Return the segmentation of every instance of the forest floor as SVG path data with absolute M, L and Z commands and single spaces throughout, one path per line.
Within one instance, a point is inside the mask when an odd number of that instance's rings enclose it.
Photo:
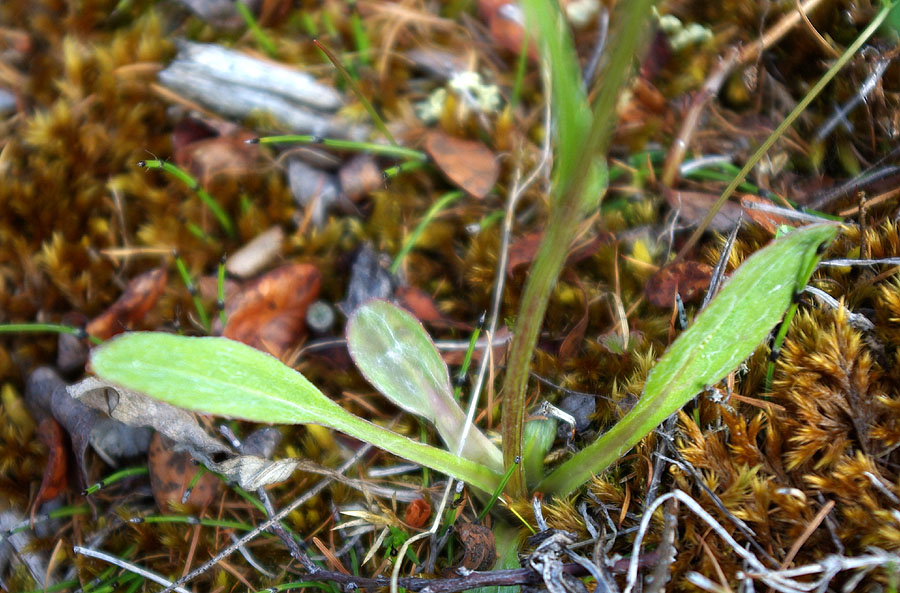
M 714 218 L 703 220 L 731 180 L 883 9 L 868 0 L 663 1 L 649 20 L 632 78 L 618 98 L 605 195 L 576 228 L 543 318 L 525 393 L 527 419 L 555 419 L 535 469 L 539 478 L 597 439 L 635 406 L 652 365 L 699 313 L 720 259 L 728 275 L 787 226 L 834 219 L 843 223 L 800 300 L 768 382 L 771 341 L 580 488 L 553 496 L 510 488 L 485 516 L 486 496 L 471 487 L 455 491 L 443 508 L 447 477 L 320 426 L 252 423 L 198 413 L 202 429 L 243 452 L 310 463 L 252 492 L 199 465 L 160 431 L 126 426 L 71 399 L 65 388 L 91 375 L 90 348 L 130 330 L 230 337 L 269 353 L 300 372 L 342 408 L 413 439 L 442 446 L 432 427 L 383 398 L 355 367 L 344 338 L 347 318 L 371 296 L 408 309 L 427 329 L 455 381 L 473 333 L 483 339 L 461 381 L 463 406 L 476 393 L 475 425 L 496 442 L 503 422 L 506 353 L 522 315 L 523 293 L 558 197 L 557 124 L 534 39 L 526 39 L 517 6 L 502 0 L 252 0 L 5 0 L 0 5 L 0 320 L 0 339 L 0 588 L 6 591 L 154 591 L 199 567 L 279 510 L 295 505 L 281 522 L 182 586 L 211 592 L 316 586 L 330 591 L 385 587 L 398 562 L 402 588 L 417 591 L 546 587 L 553 593 L 593 590 L 896 590 L 900 576 L 900 282 L 900 65 L 894 16 L 872 34 L 756 164 Z M 585 89 L 598 94 L 628 2 L 562 1 Z M 410 537 L 430 529 L 439 508 L 438 533 L 400 549 Z M 267 141 L 276 134 L 299 134 L 293 140 Z

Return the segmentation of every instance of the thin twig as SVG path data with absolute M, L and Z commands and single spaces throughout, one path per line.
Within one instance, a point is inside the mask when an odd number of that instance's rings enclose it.
M 159 584 L 166 586 L 166 590 L 173 590 L 179 593 L 191 593 L 191 591 L 180 586 L 149 570 L 106 553 L 77 545 L 72 547 L 74 553 L 102 560 L 109 563 L 151 580 Z
M 224 558 L 228 556 L 264 531 L 277 524 L 294 510 L 317 495 L 332 482 L 331 478 L 319 482 L 305 493 L 293 501 L 286 507 L 234 542 L 198 568 L 162 589 L 159 593 L 167 593 L 202 574 L 211 568 Z M 354 455 L 340 466 L 336 471 L 342 474 L 355 464 L 372 448 L 372 444 L 364 444 Z M 314 571 L 319 571 L 318 567 L 313 566 Z

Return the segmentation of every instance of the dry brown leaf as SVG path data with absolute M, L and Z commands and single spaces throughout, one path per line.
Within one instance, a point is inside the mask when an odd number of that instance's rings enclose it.
M 168 275 L 166 269 L 161 267 L 142 274 L 131 280 L 124 293 L 104 312 L 89 322 L 85 328 L 88 334 L 106 340 L 121 332 L 142 319 L 151 308 L 156 304 L 166 285 Z
M 66 490 L 67 484 L 67 449 L 65 445 L 63 430 L 59 423 L 51 417 L 46 417 L 39 424 L 37 435 L 40 440 L 48 449 L 48 457 L 39 491 L 32 507 L 32 518 L 41 504 L 54 499 Z
M 190 454 L 185 451 L 174 451 L 174 444 L 159 433 L 155 433 L 151 440 L 148 455 L 149 474 L 152 492 L 160 510 L 164 513 L 171 512 L 170 503 L 181 504 L 183 495 L 201 467 L 192 463 Z M 186 503 L 202 509 L 209 505 L 214 499 L 219 483 L 218 479 L 213 473 L 205 472 L 194 485 Z
M 306 327 L 305 317 L 307 308 L 318 296 L 320 284 L 320 273 L 315 266 L 308 264 L 292 264 L 277 268 L 247 285 L 226 309 L 227 319 L 223 336 L 242 342 L 280 358 L 297 345 L 305 335 Z
M 414 528 L 422 528 L 431 514 L 431 505 L 422 497 L 411 502 L 406 508 L 404 514 L 404 522 Z
M 679 223 L 691 226 L 697 226 L 703 219 L 719 197 L 717 194 L 689 191 L 671 190 L 667 189 L 664 194 L 671 209 L 679 213 Z M 727 200 L 717 213 L 710 224 L 710 229 L 720 232 L 730 231 L 741 218 L 743 210 L 738 204 Z
M 106 413 L 111 417 L 130 426 L 147 426 L 152 428 L 194 452 L 208 455 L 230 451 L 226 446 L 209 436 L 200 426 L 192 415 L 186 411 L 166 403 L 158 401 L 140 393 L 114 386 L 95 377 L 90 377 L 68 387 L 68 395 L 89 407 Z
M 680 261 L 664 266 L 653 275 L 646 284 L 645 293 L 649 302 L 655 306 L 662 308 L 667 308 L 673 306 L 676 292 L 680 295 L 684 303 L 690 302 L 702 296 L 708 287 L 712 274 L 712 269 L 709 265 L 693 261 Z
M 436 304 L 429 294 L 415 287 L 409 286 L 403 286 L 396 289 L 395 296 L 398 305 L 409 311 L 422 323 L 438 327 L 450 327 L 462 329 L 470 329 L 469 325 L 456 321 L 445 316 L 439 311 Z
M 482 198 L 488 194 L 495 184 L 499 174 L 499 165 L 493 152 L 481 142 L 456 138 L 437 130 L 428 131 L 425 141 L 425 149 L 438 167 L 450 181 L 474 197 Z

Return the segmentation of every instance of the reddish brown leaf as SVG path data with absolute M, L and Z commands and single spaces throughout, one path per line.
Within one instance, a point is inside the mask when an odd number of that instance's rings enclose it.
M 510 245 L 508 258 L 507 275 L 512 276 L 517 269 L 531 262 L 537 253 L 543 233 L 538 231 L 523 235 Z M 568 253 L 566 264 L 574 263 L 590 257 L 599 251 L 600 247 L 614 239 L 610 233 L 600 233 L 589 240 L 573 245 Z
M 64 439 L 63 429 L 57 421 L 50 417 L 46 417 L 40 422 L 37 435 L 40 440 L 48 449 L 48 460 L 44 472 L 40 488 L 32 509 L 32 517 L 40 505 L 55 498 L 65 491 L 67 484 L 67 450 Z
M 493 532 L 483 525 L 472 523 L 463 523 L 457 527 L 458 532 L 463 548 L 462 566 L 470 570 L 488 570 L 492 568 L 496 560 L 496 544 Z
M 305 316 L 307 308 L 318 296 L 320 284 L 320 274 L 315 266 L 308 264 L 293 264 L 280 267 L 249 283 L 226 309 L 227 319 L 223 336 L 240 341 L 281 358 L 302 339 L 306 330 Z
M 700 192 L 673 190 L 666 189 L 665 194 L 666 200 L 671 208 L 679 213 L 679 222 L 693 226 L 699 225 L 719 196 L 715 194 Z M 721 232 L 730 231 L 740 219 L 743 209 L 736 203 L 727 201 L 714 217 L 710 225 L 710 229 Z
M 396 289 L 395 296 L 399 305 L 412 313 L 421 323 L 439 327 L 451 327 L 463 329 L 469 329 L 468 325 L 451 319 L 443 315 L 438 309 L 436 304 L 429 294 L 415 287 L 403 286 Z
M 170 503 L 180 504 L 184 494 L 200 467 L 192 463 L 188 452 L 172 452 L 172 441 L 156 432 L 151 439 L 148 454 L 148 462 L 151 486 L 154 497 L 162 513 L 171 512 Z M 196 482 L 186 503 L 201 509 L 209 505 L 214 498 L 219 484 L 218 478 L 210 472 L 205 472 Z
M 437 165 L 450 181 L 474 197 L 482 198 L 493 188 L 499 174 L 499 165 L 493 152 L 481 142 L 456 138 L 437 130 L 432 130 L 426 135 L 425 149 Z
M 492 37 L 497 46 L 517 55 L 521 52 L 525 33 L 523 25 L 518 20 L 507 15 L 507 11 L 518 11 L 516 3 L 506 0 L 479 0 L 479 12 L 483 21 L 487 22 Z M 534 62 L 538 61 L 537 45 L 534 39 L 530 39 L 528 46 L 528 57 Z
M 157 268 L 133 278 L 122 296 L 106 310 L 87 324 L 86 330 L 89 334 L 105 340 L 121 332 L 144 317 L 149 310 L 156 304 L 166 285 L 167 279 L 167 272 L 165 268 Z
M 192 142 L 184 146 L 174 154 L 174 161 L 188 171 L 199 180 L 202 185 L 206 186 L 211 179 L 217 175 L 222 174 L 236 176 L 252 172 L 255 168 L 259 152 L 256 146 L 247 144 L 246 140 L 253 138 L 253 135 L 246 133 L 237 133 L 232 135 L 209 138 Z
M 784 217 L 774 213 L 766 212 L 752 208 L 751 204 L 755 204 L 772 205 L 772 202 L 750 194 L 741 197 L 741 205 L 744 209 L 744 213 L 757 224 L 769 231 L 773 235 L 775 234 L 777 225 L 786 224 L 792 224 L 792 221 Z
M 404 515 L 404 522 L 414 528 L 421 528 L 428 519 L 431 513 L 431 505 L 424 499 L 420 498 L 413 501 L 407 506 Z
M 680 294 L 683 302 L 687 303 L 702 296 L 708 287 L 712 274 L 712 268 L 708 265 L 693 261 L 681 261 L 664 266 L 649 279 L 645 289 L 645 293 L 649 302 L 654 305 L 661 308 L 668 308 L 674 304 L 676 291 Z

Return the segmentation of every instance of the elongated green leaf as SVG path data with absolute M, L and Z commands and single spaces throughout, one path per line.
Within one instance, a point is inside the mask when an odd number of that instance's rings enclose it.
M 91 351 L 91 366 L 96 374 L 107 381 L 183 408 L 212 414 L 268 423 L 321 424 L 363 440 L 397 455 L 453 476 L 487 492 L 492 492 L 499 482 L 499 475 L 485 466 L 409 439 L 350 414 L 323 394 L 304 377 L 275 358 L 244 344 L 224 338 L 199 338 L 178 336 L 159 332 L 133 332 L 116 338 Z
M 557 132 L 557 155 L 554 161 L 558 189 L 560 193 L 573 177 L 573 170 L 582 147 L 584 132 L 591 127 L 591 113 L 585 92 L 582 86 L 578 60 L 574 47 L 568 24 L 557 3 L 551 0 L 526 0 L 522 5 L 529 31 L 538 32 L 537 40 L 545 70 L 550 79 L 553 114 Z
M 465 415 L 454 398 L 448 368 L 421 323 L 409 313 L 383 300 L 371 300 L 359 307 L 349 318 L 346 334 L 349 352 L 357 366 L 370 383 L 397 405 L 407 411 L 421 416 L 433 423 L 450 449 L 456 451 L 463 429 Z M 502 471 L 502 455 L 477 427 L 471 426 L 462 450 L 463 456 L 497 471 Z
M 698 316 L 693 325 L 674 342 L 650 372 L 640 401 L 623 419 L 596 441 L 558 468 L 539 485 L 540 490 L 553 494 L 569 493 L 620 457 L 669 416 L 707 386 L 713 385 L 734 369 L 754 351 L 788 309 L 796 293 L 803 289 L 819 260 L 820 248 L 837 236 L 837 225 L 825 224 L 804 227 L 778 239 L 746 260 L 706 309 Z

